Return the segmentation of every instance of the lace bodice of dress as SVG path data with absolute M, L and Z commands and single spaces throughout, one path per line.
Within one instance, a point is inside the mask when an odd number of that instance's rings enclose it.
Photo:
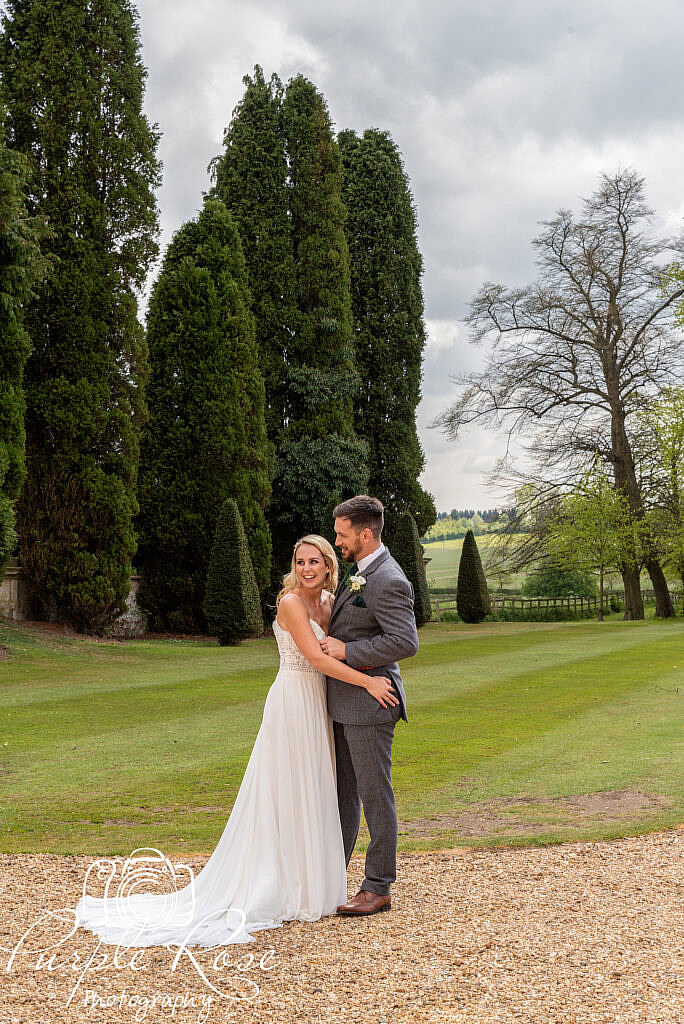
M 280 666 L 284 669 L 313 672 L 318 672 L 303 655 L 300 651 L 289 632 L 278 624 L 277 620 L 273 620 L 273 630 L 277 641 L 280 657 Z M 309 618 L 313 631 L 320 640 L 325 636 L 325 632 L 315 620 Z

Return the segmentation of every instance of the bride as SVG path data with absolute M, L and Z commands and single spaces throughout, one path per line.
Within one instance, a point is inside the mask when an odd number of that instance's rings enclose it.
M 273 625 L 280 656 L 280 668 L 265 701 L 262 721 L 238 794 L 223 833 L 205 866 L 187 886 L 173 893 L 131 892 L 124 896 L 97 898 L 85 894 L 77 904 L 78 923 L 106 943 L 127 946 L 145 946 L 175 943 L 202 947 L 252 941 L 254 931 L 280 926 L 286 920 L 312 921 L 333 913 L 346 899 L 346 868 L 337 798 L 333 731 L 326 704 L 326 673 L 352 685 L 363 686 L 384 707 L 397 703 L 387 678 L 366 675 L 321 652 L 320 641 L 327 633 L 338 575 L 336 554 L 328 541 L 317 535 L 306 535 L 295 544 L 290 572 L 284 578 Z

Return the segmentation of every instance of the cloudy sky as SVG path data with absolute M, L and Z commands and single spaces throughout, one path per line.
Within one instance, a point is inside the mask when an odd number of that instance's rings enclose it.
M 469 300 L 486 279 L 514 285 L 529 280 L 534 272 L 530 244 L 539 220 L 550 217 L 560 206 L 573 208 L 594 189 L 599 174 L 633 166 L 646 178 L 649 198 L 664 229 L 678 228 L 684 215 L 684 139 L 682 51 L 684 43 L 684 6 L 676 0 L 575 0 L 571 3 L 548 0 L 348 0 L 288 0 L 288 4 L 263 0 L 138 0 L 144 59 L 149 72 L 146 111 L 163 133 L 164 184 L 160 196 L 164 245 L 181 222 L 194 215 L 208 186 L 207 164 L 220 149 L 223 131 L 243 91 L 242 76 L 259 63 L 268 77 L 274 70 L 284 81 L 301 71 L 325 94 L 336 128 L 389 129 L 403 155 L 418 211 L 420 244 L 425 266 L 423 285 L 429 339 L 418 425 L 427 460 L 423 483 L 434 495 L 439 509 L 495 506 L 504 496 L 485 487 L 485 474 L 504 447 L 504 435 L 472 430 L 453 443 L 429 425 L 455 395 L 450 375 L 479 364 L 481 353 L 469 344 L 462 322 Z

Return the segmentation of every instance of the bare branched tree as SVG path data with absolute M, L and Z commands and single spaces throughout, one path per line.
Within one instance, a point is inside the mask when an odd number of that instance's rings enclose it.
M 667 269 L 684 251 L 684 238 L 666 239 L 654 236 L 642 179 L 632 169 L 602 176 L 597 192 L 584 201 L 580 218 L 563 209 L 552 220 L 541 222 L 542 231 L 533 243 L 537 253 L 538 281 L 516 290 L 487 282 L 473 300 L 467 319 L 475 342 L 491 344 L 485 369 L 456 379 L 462 390 L 456 402 L 436 421 L 452 439 L 469 423 L 506 425 L 510 436 L 518 435 L 527 442 L 541 480 L 565 485 L 598 454 L 612 467 L 616 487 L 624 493 L 634 516 L 643 518 L 644 503 L 629 437 L 630 418 L 656 393 L 682 379 L 684 339 L 673 327 L 673 307 L 684 294 L 684 284 L 671 278 L 666 288 Z M 657 615 L 675 614 L 655 547 L 644 560 L 655 590 Z M 623 567 L 627 618 L 643 618 L 638 567 Z

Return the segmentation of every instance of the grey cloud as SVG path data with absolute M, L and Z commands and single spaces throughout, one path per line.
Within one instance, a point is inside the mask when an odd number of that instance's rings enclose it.
M 160 197 L 165 238 L 197 209 L 209 182 L 205 166 L 219 150 L 223 131 L 242 92 L 242 76 L 257 62 L 286 81 L 293 73 L 306 73 L 324 93 L 337 128 L 388 128 L 403 154 L 417 206 L 427 320 L 457 327 L 473 294 L 485 279 L 521 284 L 535 275 L 531 245 L 539 220 L 552 216 L 559 206 L 574 206 L 594 189 L 599 172 L 632 165 L 646 176 L 652 203 L 671 231 L 681 224 L 684 204 L 680 182 L 684 151 L 684 122 L 681 112 L 681 48 L 684 8 L 674 0 L 657 0 L 647 5 L 635 0 L 578 0 L 571 5 L 547 0 L 482 0 L 478 3 L 405 0 L 333 3 L 322 0 L 253 0 L 249 8 L 232 0 L 139 0 L 145 61 L 149 70 L 147 110 L 163 131 L 164 184 Z M 482 357 L 461 326 L 451 344 L 427 352 L 419 423 L 428 463 L 423 482 L 437 495 L 440 506 L 489 504 L 475 458 L 504 447 L 503 435 L 470 433 L 454 444 L 426 426 L 455 396 L 448 376 L 478 364 Z

